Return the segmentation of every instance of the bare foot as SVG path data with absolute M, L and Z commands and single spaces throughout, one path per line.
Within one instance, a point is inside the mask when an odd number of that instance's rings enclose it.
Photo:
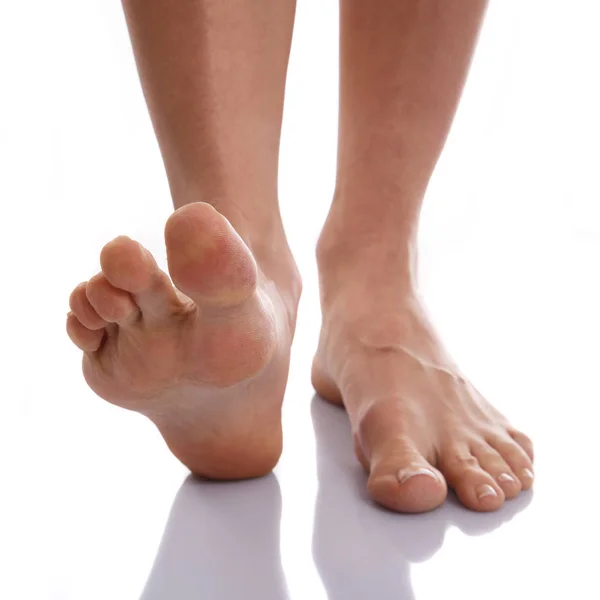
M 254 257 L 225 217 L 206 203 L 194 203 L 177 210 L 167 221 L 165 232 L 169 270 L 175 288 L 147 250 L 130 238 L 120 237 L 104 246 L 101 256 L 102 272 L 76 287 L 71 296 L 67 330 L 73 342 L 84 351 L 83 370 L 87 382 L 98 395 L 112 403 L 145 414 L 156 424 L 173 453 L 196 474 L 217 479 L 243 478 L 263 475 L 271 470 L 280 456 L 282 443 L 280 412 L 287 376 L 300 284 L 294 262 L 281 259 L 290 255 L 286 249 L 270 247 L 265 258 Z
M 435 508 L 443 502 L 447 493 L 447 484 L 453 488 L 464 505 L 472 510 L 487 511 L 498 509 L 504 501 L 531 487 L 533 482 L 533 448 L 530 439 L 515 429 L 464 377 L 442 346 L 408 277 L 402 276 L 393 252 L 383 254 L 377 250 L 358 253 L 352 251 L 332 252 L 328 250 L 319 257 L 323 320 L 319 346 L 313 365 L 313 384 L 320 395 L 329 401 L 346 406 L 353 428 L 356 455 L 369 474 L 368 488 L 373 499 L 390 509 L 403 512 L 421 512 Z

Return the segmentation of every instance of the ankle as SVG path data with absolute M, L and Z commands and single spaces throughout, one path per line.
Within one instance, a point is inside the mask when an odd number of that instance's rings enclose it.
M 325 223 L 318 242 L 317 256 L 325 259 L 329 254 L 343 253 L 353 260 L 353 255 L 359 255 L 366 251 L 372 250 L 376 251 L 384 249 L 409 260 L 416 244 L 418 220 L 421 201 L 420 196 L 413 196 L 407 192 L 403 194 L 397 190 L 391 194 L 387 191 L 374 188 L 361 192 L 366 187 L 357 183 L 350 191 L 338 185 Z
M 344 215 L 338 215 L 332 210 L 317 243 L 316 255 L 319 274 L 322 302 L 325 303 L 329 298 L 338 296 L 346 290 L 356 290 L 360 288 L 364 294 L 372 294 L 372 285 L 379 286 L 384 282 L 397 288 L 413 291 L 417 289 L 417 254 L 416 235 L 399 229 L 392 229 L 383 224 L 379 226 L 367 223 L 356 226 L 351 222 L 345 221 Z
M 320 299 L 323 312 L 336 312 L 340 310 L 345 313 L 364 308 L 372 314 L 382 310 L 390 310 L 392 304 L 400 306 L 409 298 L 419 297 L 417 280 L 416 261 L 402 252 L 376 247 L 366 248 L 358 253 L 354 251 L 346 252 L 347 246 L 329 247 L 328 253 L 321 253 L 318 260 Z
M 234 207 L 228 209 L 223 206 L 216 208 L 224 214 L 248 247 L 254 258 L 264 280 L 273 282 L 277 287 L 279 295 L 284 303 L 291 328 L 295 329 L 297 310 L 302 290 L 302 279 L 288 242 L 277 204 L 274 209 L 271 214 L 242 213 Z

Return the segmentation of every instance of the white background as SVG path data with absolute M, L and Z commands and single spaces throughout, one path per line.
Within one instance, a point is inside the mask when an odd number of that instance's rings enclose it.
M 2 315 L 0 413 L 0 597 L 12 600 L 104 600 L 204 598 L 391 599 L 575 597 L 582 600 L 600 597 L 597 569 L 599 536 L 598 429 L 600 201 L 599 162 L 600 108 L 600 8 L 596 0 L 493 0 L 459 113 L 429 190 L 422 222 L 422 284 L 430 308 L 459 363 L 488 397 L 536 442 L 536 487 L 493 515 L 475 515 L 450 502 L 441 510 L 419 517 L 388 514 L 371 506 L 364 493 L 364 476 L 353 459 L 345 415 L 313 398 L 308 371 L 320 324 L 313 250 L 334 186 L 337 110 L 337 6 L 333 0 L 299 0 L 290 68 L 281 155 L 281 201 L 290 239 L 304 277 L 305 289 L 285 408 L 285 451 L 274 475 L 261 481 L 214 486 L 186 480 L 187 471 L 170 455 L 153 426 L 143 418 L 104 403 L 87 389 L 79 370 L 79 352 L 69 344 L 64 328 L 69 290 L 97 270 L 100 246 L 116 235 L 127 234 L 147 245 L 164 265 L 162 227 L 171 210 L 165 176 L 140 89 L 120 5 L 115 0 L 0 1 L 0 310 Z

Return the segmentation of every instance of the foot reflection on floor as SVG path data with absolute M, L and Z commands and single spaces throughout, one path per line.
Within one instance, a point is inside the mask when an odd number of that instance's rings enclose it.
M 213 600 L 236 600 L 240 599 L 283 600 L 289 598 L 281 564 L 279 531 L 281 512 L 281 495 L 276 477 L 272 474 L 264 478 L 234 483 L 216 483 L 203 481 L 190 476 L 184 482 L 175 499 L 155 561 L 140 600 L 195 600 L 202 598 Z

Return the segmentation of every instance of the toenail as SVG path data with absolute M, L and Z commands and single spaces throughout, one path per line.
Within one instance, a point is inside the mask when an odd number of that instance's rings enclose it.
M 425 475 L 438 480 L 438 476 L 431 469 L 420 467 L 422 468 L 407 468 L 399 470 L 397 476 L 401 485 L 411 478 L 418 475 Z
M 505 482 L 515 482 L 515 478 L 509 474 L 507 473 L 503 473 L 497 477 L 498 481 Z
M 488 496 L 496 496 L 498 495 L 495 489 L 491 486 L 487 484 L 479 485 L 476 490 L 478 498 L 482 499 Z
M 533 473 L 530 469 L 526 468 L 525 467 L 522 471 L 522 474 L 526 477 L 530 479 L 532 479 L 534 478 L 534 474 Z

